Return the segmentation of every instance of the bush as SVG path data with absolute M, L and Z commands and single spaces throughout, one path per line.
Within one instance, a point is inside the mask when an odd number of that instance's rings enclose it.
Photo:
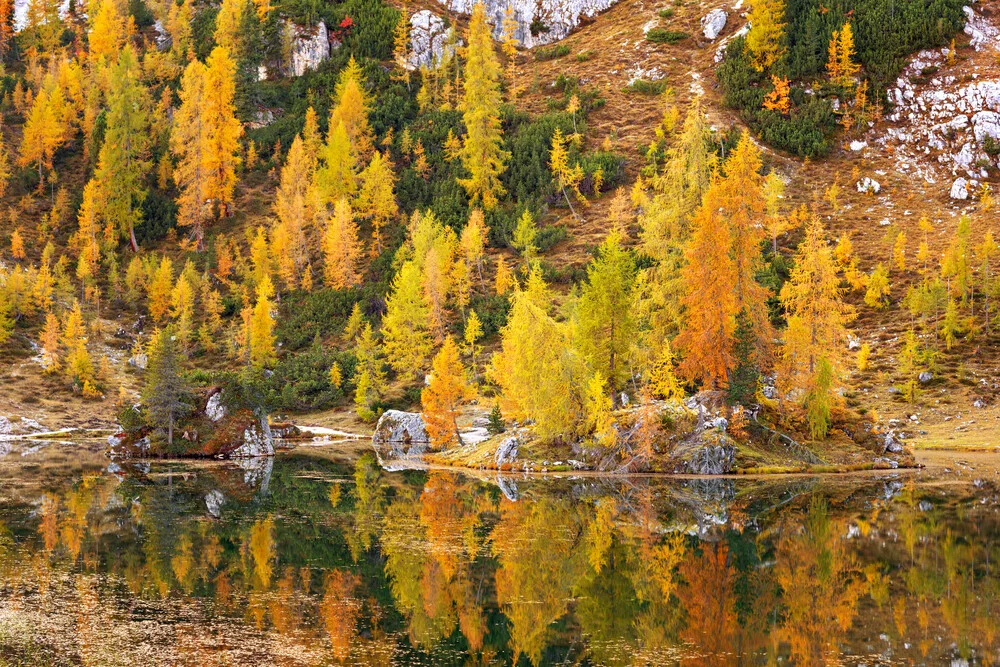
M 555 59 L 566 56 L 570 53 L 570 46 L 563 44 L 559 44 L 548 47 L 540 47 L 535 50 L 535 59 L 538 61 L 546 61 Z
M 587 49 L 578 53 L 575 57 L 578 62 L 586 62 L 590 60 L 595 56 L 595 52 L 591 49 Z
M 665 80 L 651 81 L 641 79 L 637 79 L 626 86 L 624 91 L 647 95 L 661 95 L 667 89 L 668 84 Z
M 287 355 L 279 361 L 268 380 L 268 388 L 273 397 L 270 402 L 277 410 L 314 410 L 326 407 L 344 398 L 345 394 L 344 388 L 355 375 L 356 359 L 353 354 L 333 352 L 323 348 L 321 344 L 314 344 L 304 351 L 294 354 Z M 343 380 L 340 388 L 333 386 L 330 382 L 329 371 L 334 362 L 340 366 Z
M 312 342 L 317 335 L 324 336 L 340 333 L 349 317 L 354 304 L 362 300 L 363 295 L 359 289 L 336 290 L 322 289 L 308 294 L 298 291 L 285 296 L 282 303 L 282 316 L 278 318 L 275 334 L 285 350 L 297 350 Z
M 519 113 L 508 117 L 505 129 L 505 147 L 511 154 L 507 170 L 502 176 L 503 184 L 511 199 L 524 206 L 534 207 L 553 194 L 552 179 L 548 164 L 552 137 L 557 127 L 565 134 L 573 133 L 573 121 L 570 115 L 562 112 L 545 114 L 534 119 Z M 582 133 L 586 131 L 578 119 L 577 128 Z
M 348 0 L 339 6 L 335 16 L 335 23 L 330 27 L 335 27 L 346 17 L 350 16 L 354 24 L 344 39 L 344 45 L 357 57 L 365 57 L 381 61 L 391 57 L 393 50 L 393 37 L 396 24 L 401 18 L 400 12 L 381 0 Z
M 538 230 L 534 242 L 538 252 L 545 252 L 560 242 L 566 239 L 568 235 L 564 226 L 547 226 Z
M 690 37 L 688 33 L 680 31 L 676 31 L 665 29 L 656 28 L 649 31 L 646 35 L 647 40 L 654 43 L 663 43 L 674 44 Z
M 149 190 L 142 204 L 142 220 L 135 230 L 137 241 L 142 244 L 154 242 L 164 237 L 170 230 L 176 226 L 177 206 L 173 199 L 157 190 Z
M 674 8 L 663 8 L 658 11 L 657 14 L 660 18 L 668 19 L 672 17 L 675 13 Z

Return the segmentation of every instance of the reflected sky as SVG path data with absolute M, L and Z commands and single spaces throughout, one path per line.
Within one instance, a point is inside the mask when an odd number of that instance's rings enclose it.
M 240 465 L 223 462 L 109 463 L 93 445 L 10 445 L 0 460 L 0 664 L 193 665 L 488 664 L 679 665 L 991 665 L 1000 661 L 997 490 L 994 477 L 950 479 L 911 473 L 757 479 L 477 478 L 445 471 L 383 471 L 371 455 L 339 460 L 317 451 L 299 451 Z

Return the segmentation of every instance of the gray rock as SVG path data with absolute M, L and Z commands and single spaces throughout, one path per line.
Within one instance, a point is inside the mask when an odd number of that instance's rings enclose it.
M 904 447 L 901 439 L 901 435 L 894 430 L 889 430 L 882 438 L 885 452 L 894 453 L 900 453 L 904 451 Z
M 715 40 L 726 26 L 728 15 L 726 11 L 720 8 L 713 10 L 701 19 L 701 25 L 703 33 L 706 39 L 711 40 Z
M 725 417 L 717 416 L 717 417 L 704 421 L 704 427 L 707 429 L 717 429 L 725 432 L 728 427 L 728 421 Z
M 498 445 L 495 455 L 495 462 L 498 467 L 502 465 L 512 463 L 516 460 L 520 443 L 520 438 L 516 434 L 503 439 Z
M 968 181 L 963 177 L 958 177 L 953 183 L 950 190 L 950 198 L 958 200 L 965 200 L 969 198 Z
M 721 444 L 717 445 L 706 445 L 695 450 L 687 461 L 687 473 L 703 475 L 718 475 L 732 472 L 736 453 L 735 447 L 728 444 Z
M 847 345 L 848 349 L 853 351 L 861 349 L 861 342 L 858 337 L 848 333 L 847 340 Z
M 330 57 L 330 46 L 329 35 L 326 25 L 322 20 L 314 27 L 300 26 L 290 22 L 286 23 L 285 28 L 290 38 L 291 50 L 289 66 L 291 73 L 295 76 L 301 76 L 307 71 L 317 69 L 319 65 Z
M 427 451 L 430 442 L 422 416 L 418 413 L 407 412 L 396 410 L 388 410 L 379 418 L 372 439 L 372 444 L 379 456 L 383 459 L 390 459 L 412 457 L 418 457 Z
M 865 177 L 856 183 L 857 191 L 860 193 L 866 193 L 877 194 L 881 191 L 881 186 L 879 182 L 869 177 Z
M 128 359 L 128 365 L 140 370 L 145 370 L 148 365 L 148 356 L 144 353 L 140 353 L 135 355 Z
M 445 53 L 448 46 L 448 35 L 449 31 L 444 22 L 440 17 L 428 10 L 422 10 L 413 14 L 410 19 L 410 43 L 411 53 L 409 63 L 414 68 L 426 67 L 433 68 Z
M 211 516 L 215 518 L 220 518 L 221 514 L 221 510 L 226 501 L 225 495 L 219 489 L 213 489 L 206 494 L 205 501 L 206 509 Z
M 205 409 L 206 416 L 213 422 L 218 422 L 225 418 L 227 414 L 226 408 L 222 401 L 222 397 L 221 392 L 217 392 L 208 399 Z
M 924 371 L 918 374 L 918 381 L 922 384 L 930 383 L 933 379 L 933 373 L 929 371 Z
M 926 500 L 922 500 L 918 503 L 918 507 L 921 512 L 930 512 L 933 508 L 933 504 Z
M 242 435 L 242 443 L 229 454 L 229 458 L 236 459 L 268 457 L 274 456 L 275 452 L 273 437 L 266 419 L 265 418 L 245 429 Z
M 485 0 L 486 15 L 494 27 L 493 36 L 499 40 L 503 31 L 502 25 L 508 8 L 513 9 L 513 16 L 518 26 L 513 35 L 521 45 L 528 48 L 557 41 L 569 35 L 572 30 L 578 26 L 583 18 L 592 17 L 616 4 L 617 0 Z M 471 14 L 473 7 L 480 0 L 447 0 L 443 3 L 449 10 L 465 14 Z M 532 24 L 536 27 L 536 34 L 532 34 Z

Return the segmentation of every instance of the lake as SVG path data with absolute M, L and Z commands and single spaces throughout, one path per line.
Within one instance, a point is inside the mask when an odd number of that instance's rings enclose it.
M 444 470 L 385 471 L 368 453 L 348 456 L 327 448 L 304 448 L 240 465 L 228 462 L 108 462 L 97 443 L 0 442 L 0 665 L 486 665 L 490 664 L 679 665 L 991 665 L 1000 660 L 1000 517 L 996 455 L 920 471 L 891 471 L 851 476 L 744 478 L 474 477 Z

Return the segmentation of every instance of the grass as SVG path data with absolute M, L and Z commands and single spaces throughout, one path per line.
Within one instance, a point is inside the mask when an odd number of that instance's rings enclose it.
M 667 19 L 673 17 L 675 13 L 675 8 L 663 8 L 658 11 L 657 14 L 660 18 Z
M 578 53 L 575 57 L 578 62 L 586 62 L 592 59 L 596 55 L 595 51 L 591 49 L 587 49 Z

